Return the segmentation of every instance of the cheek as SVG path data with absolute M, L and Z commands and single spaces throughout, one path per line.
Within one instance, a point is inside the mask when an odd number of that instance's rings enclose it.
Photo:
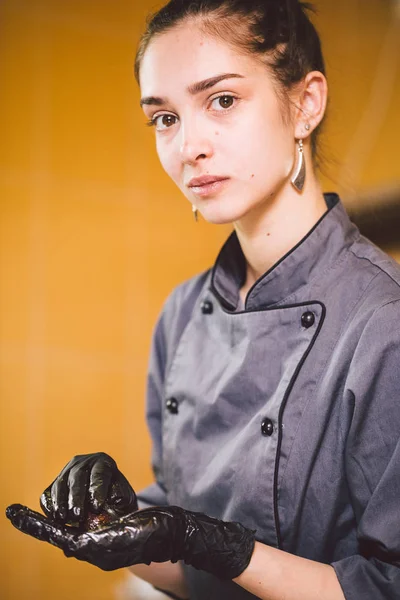
M 162 166 L 166 173 L 170 176 L 172 180 L 177 181 L 179 176 L 179 167 L 180 163 L 179 159 L 178 154 L 175 150 L 173 144 L 169 144 L 164 140 L 157 140 L 156 144 L 156 148 L 159 159 Z
M 286 172 L 292 160 L 294 141 L 289 130 L 284 126 L 278 115 L 272 118 L 266 114 L 264 118 L 260 118 L 248 124 L 247 135 L 243 135 L 240 144 L 241 153 L 243 158 L 243 164 L 252 173 L 256 172 L 258 176 L 262 175 L 264 179 L 270 169 L 270 176 L 274 173 L 278 176 Z

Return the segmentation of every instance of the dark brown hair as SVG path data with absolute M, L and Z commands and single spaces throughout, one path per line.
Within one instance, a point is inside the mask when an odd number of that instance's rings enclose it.
M 285 94 L 311 71 L 319 71 L 325 75 L 325 67 L 319 36 L 307 13 L 314 10 L 311 4 L 295 0 L 170 0 L 164 7 L 149 17 L 146 30 L 140 39 L 135 61 L 135 77 L 139 83 L 141 61 L 150 42 L 153 38 L 170 30 L 174 27 L 196 19 L 203 30 L 213 36 L 231 44 L 237 49 L 260 59 L 267 65 L 279 85 L 277 89 Z M 322 124 L 312 133 L 312 151 L 316 154 L 318 134 Z

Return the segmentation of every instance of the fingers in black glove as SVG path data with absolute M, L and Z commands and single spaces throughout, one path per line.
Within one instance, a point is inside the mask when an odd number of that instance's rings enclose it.
M 90 513 L 98 514 L 102 511 L 109 514 L 113 518 L 137 510 L 137 503 L 136 494 L 125 477 L 118 469 L 116 462 L 104 452 L 75 456 L 62 470 L 58 476 L 43 493 L 40 499 L 41 507 L 46 515 L 63 523 L 82 524 L 87 518 Z
M 159 547 L 155 552 L 155 558 L 159 558 L 159 562 L 165 562 L 171 553 L 171 541 L 164 537 L 165 531 L 160 527 L 148 527 L 150 515 L 141 515 L 140 511 L 133 513 L 129 517 L 123 517 L 108 526 L 92 532 L 83 532 L 78 528 L 60 524 L 20 504 L 13 504 L 6 509 L 6 515 L 17 529 L 41 541 L 47 542 L 61 549 L 67 557 L 73 557 L 90 563 L 104 570 L 109 571 L 140 563 L 151 564 L 142 553 L 150 537 L 158 537 L 154 541 L 154 545 Z
M 17 529 L 34 537 L 42 541 L 46 541 L 55 546 L 62 549 L 67 555 L 73 555 L 78 549 L 72 528 L 61 525 L 37 512 L 19 504 L 10 505 L 6 510 L 6 515 Z
M 84 532 L 61 525 L 21 505 L 13 505 L 7 509 L 7 516 L 18 529 L 39 539 L 50 543 L 62 549 L 66 555 L 89 562 L 104 570 L 112 570 L 142 563 L 159 562 L 184 560 L 188 564 L 211 573 L 223 579 L 231 579 L 237 577 L 249 564 L 255 544 L 255 532 L 247 529 L 239 523 L 221 521 L 200 513 L 195 513 L 173 506 L 147 508 L 122 517 L 105 527 L 89 532 Z

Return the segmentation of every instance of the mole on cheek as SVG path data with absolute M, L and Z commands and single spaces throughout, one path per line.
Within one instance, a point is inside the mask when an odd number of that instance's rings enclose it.
M 215 135 L 218 136 L 219 134 L 219 132 L 217 131 L 215 131 Z
M 251 178 L 254 178 L 255 175 L 253 174 L 252 173 Z

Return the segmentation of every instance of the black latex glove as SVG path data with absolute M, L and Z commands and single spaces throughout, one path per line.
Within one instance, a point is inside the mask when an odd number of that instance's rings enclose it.
M 40 540 L 46 541 L 62 549 L 65 554 L 90 563 L 104 570 L 108 571 L 141 563 L 162 562 L 183 560 L 186 564 L 211 573 L 222 579 L 232 579 L 241 574 L 250 562 L 255 542 L 255 532 L 247 529 L 238 523 L 221 521 L 199 513 L 191 512 L 175 506 L 145 508 L 120 518 L 109 525 L 96 530 L 83 532 L 78 529 L 60 524 L 26 507 L 16 504 L 7 508 L 6 514 L 16 528 Z
M 76 456 L 65 466 L 57 477 L 43 493 L 40 499 L 41 508 L 47 516 L 59 522 L 80 525 L 86 529 L 94 529 L 103 522 L 106 523 L 138 509 L 136 494 L 127 480 L 119 470 L 114 459 L 104 453 L 94 453 Z

